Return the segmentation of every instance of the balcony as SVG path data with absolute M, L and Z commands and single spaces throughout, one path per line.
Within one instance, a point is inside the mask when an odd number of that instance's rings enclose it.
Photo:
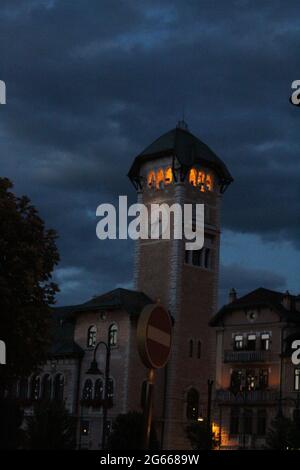
M 262 390 L 242 391 L 235 395 L 228 389 L 220 389 L 216 391 L 216 398 L 217 402 L 222 403 L 235 404 L 239 403 L 243 404 L 247 403 L 250 404 L 266 403 L 273 404 L 278 402 L 279 396 L 279 390 Z
M 269 351 L 258 350 L 252 351 L 241 350 L 237 351 L 231 350 L 225 350 L 224 353 L 224 360 L 223 358 L 224 363 L 257 363 L 266 362 L 270 361 L 271 356 Z

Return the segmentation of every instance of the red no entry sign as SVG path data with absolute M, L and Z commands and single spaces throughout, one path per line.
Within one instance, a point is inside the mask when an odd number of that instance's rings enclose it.
M 139 319 L 137 328 L 138 350 L 144 365 L 148 368 L 160 368 L 164 367 L 168 360 L 171 351 L 172 323 L 169 313 L 161 305 L 151 304 L 145 307 L 142 312 Z

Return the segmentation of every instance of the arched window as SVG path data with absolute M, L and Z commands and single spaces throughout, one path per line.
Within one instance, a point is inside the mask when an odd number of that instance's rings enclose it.
M 102 379 L 97 379 L 95 383 L 94 399 L 97 400 L 102 400 L 103 398 L 103 383 Z
M 91 348 L 94 347 L 95 347 L 96 343 L 97 327 L 94 325 L 93 325 L 88 328 L 87 341 L 87 347 Z
M 199 402 L 199 395 L 197 390 L 193 388 L 188 391 L 187 396 L 187 402 L 186 415 L 187 419 L 193 420 L 197 420 L 198 416 Z
M 193 340 L 190 340 L 189 343 L 189 357 L 193 357 Z
M 82 399 L 85 400 L 92 400 L 93 396 L 93 384 L 91 379 L 87 379 L 84 384 L 83 390 L 82 393 Z
M 50 375 L 48 374 L 47 374 L 43 376 L 42 383 L 42 393 L 41 395 L 43 400 L 49 400 L 51 399 L 52 389 L 52 380 Z
M 200 188 L 201 192 L 205 192 L 205 173 L 203 171 L 199 171 L 197 181 L 197 185 L 201 187 Z
M 172 169 L 173 168 L 169 167 L 165 170 L 165 185 L 167 185 L 171 183 L 172 183 L 173 179 L 173 174 Z
M 189 183 L 193 185 L 194 186 L 196 186 L 197 182 L 197 170 L 194 168 L 192 168 L 189 173 Z
M 31 384 L 30 397 L 32 400 L 38 400 L 40 397 L 40 378 L 38 375 L 34 375 L 31 380 Z
M 108 397 L 109 399 L 113 399 L 114 395 L 114 382 L 112 378 L 108 379 Z
M 206 176 L 206 187 L 208 191 L 212 191 L 213 187 L 212 177 L 211 174 L 208 173 Z
M 54 379 L 54 384 L 53 397 L 55 401 L 62 401 L 64 397 L 64 378 L 63 374 L 57 374 Z
M 157 171 L 156 178 L 156 187 L 157 189 L 161 189 L 163 188 L 164 180 L 164 173 L 162 169 L 160 169 Z
M 20 399 L 22 400 L 26 400 L 28 396 L 28 379 L 25 377 L 24 377 L 20 379 L 19 386 L 19 390 L 18 394 Z
M 201 348 L 202 344 L 201 346 L 201 341 L 198 341 L 197 348 L 197 356 L 199 360 L 201 357 Z
M 110 346 L 116 346 L 117 344 L 118 328 L 116 324 L 114 323 L 110 325 L 109 330 L 109 340 Z
M 148 174 L 147 181 L 148 187 L 151 188 L 155 187 L 155 173 L 154 171 L 150 171 Z

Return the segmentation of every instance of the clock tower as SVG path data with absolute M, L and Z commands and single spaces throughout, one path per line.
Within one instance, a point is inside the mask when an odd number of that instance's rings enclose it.
M 205 229 L 204 246 L 199 250 L 186 251 L 185 246 L 186 240 L 171 239 L 140 239 L 136 241 L 134 271 L 136 289 L 143 292 L 169 310 L 174 320 L 172 352 L 169 363 L 165 371 L 159 371 L 159 385 L 156 392 L 156 400 L 161 399 L 162 405 L 155 408 L 153 417 L 161 423 L 163 438 L 163 448 L 168 449 L 187 449 L 186 427 L 189 422 L 206 416 L 207 406 L 208 380 L 214 379 L 215 356 L 213 334 L 208 324 L 217 307 L 220 235 L 220 206 L 222 195 L 228 186 L 233 180 L 226 166 L 211 149 L 188 130 L 185 122 L 181 121 L 176 128 L 162 135 L 135 158 L 128 175 L 137 190 L 138 201 L 148 207 L 152 204 L 166 204 L 170 207 L 174 204 L 204 204 Z

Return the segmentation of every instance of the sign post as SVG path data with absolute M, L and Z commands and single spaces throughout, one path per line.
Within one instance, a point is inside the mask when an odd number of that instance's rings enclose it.
M 140 315 L 137 327 L 137 333 L 138 349 L 142 362 L 148 369 L 147 383 L 143 414 L 143 449 L 149 448 L 149 443 L 151 430 L 153 401 L 153 389 L 155 378 L 155 370 L 164 367 L 168 361 L 171 349 L 172 327 L 172 323 L 170 315 L 164 307 L 158 304 L 150 304 L 145 307 Z

